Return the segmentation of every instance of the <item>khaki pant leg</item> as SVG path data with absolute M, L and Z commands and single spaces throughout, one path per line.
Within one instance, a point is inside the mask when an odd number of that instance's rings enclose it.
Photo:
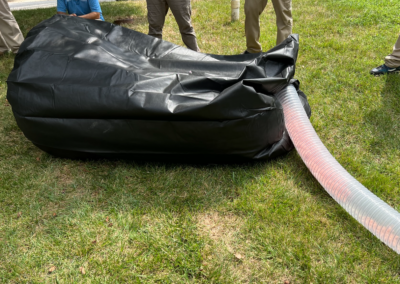
M 0 31 L 0 54 L 3 54 L 5 52 L 10 50 L 10 49 L 7 44 L 5 40 L 2 35 L 1 30 Z
M 187 47 L 192 50 L 196 51 L 200 51 L 197 43 L 197 39 L 195 34 L 194 29 L 191 23 L 191 5 L 190 0 L 167 0 L 170 8 L 174 16 L 179 28 L 181 34 L 182 40 Z
M 261 43 L 259 43 L 260 35 L 260 29 L 259 18 L 261 14 L 264 10 L 267 4 L 268 0 L 245 0 L 244 8 L 245 14 L 245 29 L 246 41 L 247 51 L 251 53 L 258 53 L 262 51 Z
M 162 39 L 162 33 L 165 21 L 165 18 L 168 11 L 168 5 L 166 1 L 167 0 L 147 0 L 147 6 L 148 14 L 147 14 L 149 26 L 149 30 L 148 34 L 157 38 Z
M 293 19 L 292 18 L 292 1 L 290 0 L 272 0 L 276 16 L 277 34 L 277 39 L 276 44 L 278 45 L 279 44 L 287 38 L 292 32 Z
M 10 10 L 9 6 L 6 0 L 0 0 L 0 52 L 4 52 L 10 50 L 16 53 L 24 39 L 22 34 L 16 21 Z
M 400 65 L 400 36 L 399 36 L 393 48 L 393 53 L 385 57 L 385 65 L 391 68 L 399 67 Z

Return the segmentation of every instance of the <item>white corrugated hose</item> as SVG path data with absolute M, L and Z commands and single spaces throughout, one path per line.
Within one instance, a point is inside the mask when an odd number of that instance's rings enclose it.
M 296 90 L 293 85 L 290 85 L 275 95 L 283 107 L 286 128 L 291 139 L 296 149 L 304 162 L 313 175 L 330 195 L 353 217 L 388 246 L 398 253 L 400 253 L 400 214 L 395 210 L 371 192 L 348 173 L 336 160 L 322 143 L 310 122 L 304 110 L 299 98 Z

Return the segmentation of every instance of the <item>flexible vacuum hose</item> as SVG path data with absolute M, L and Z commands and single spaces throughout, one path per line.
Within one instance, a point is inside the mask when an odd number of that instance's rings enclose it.
M 354 178 L 339 164 L 322 143 L 311 124 L 304 110 L 299 98 L 296 89 L 291 84 L 275 95 L 283 107 L 286 128 L 294 145 L 305 164 L 314 176 L 329 194 L 353 217 L 388 246 L 398 253 L 400 253 L 400 214 L 395 210 L 372 193 Z

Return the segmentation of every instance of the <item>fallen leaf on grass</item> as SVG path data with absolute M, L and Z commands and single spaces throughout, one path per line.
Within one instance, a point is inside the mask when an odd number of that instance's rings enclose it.
M 109 222 L 109 217 L 106 217 L 106 222 Z
M 244 258 L 243 257 L 241 254 L 237 253 L 233 255 L 237 258 L 236 259 L 240 260 Z
M 113 223 L 109 223 L 108 226 L 108 227 L 112 227 L 113 225 Z
M 58 215 L 55 213 L 53 213 L 53 217 L 56 217 Z
M 97 240 L 93 240 L 92 243 L 92 244 L 96 244 L 97 242 Z
M 56 268 L 57 267 L 53 266 L 49 268 L 48 273 L 50 274 L 56 270 Z
M 20 218 L 22 216 L 22 212 L 18 212 L 17 217 L 18 218 Z
M 37 157 L 36 160 L 39 161 L 40 161 L 40 157 Z
M 85 275 L 83 274 L 86 274 L 84 267 L 80 267 L 79 270 L 81 273 L 81 274 Z
M 290 281 L 289 280 L 285 280 L 284 283 L 285 284 L 290 284 Z

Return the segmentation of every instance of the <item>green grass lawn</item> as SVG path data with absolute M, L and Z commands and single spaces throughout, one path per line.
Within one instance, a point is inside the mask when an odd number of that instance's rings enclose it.
M 323 189 L 307 170 L 296 151 L 274 161 L 240 165 L 188 165 L 118 161 L 77 161 L 52 157 L 33 146 L 18 128 L 6 98 L 6 79 L 13 66 L 14 54 L 0 57 L 0 283 L 286 283 L 400 283 L 400 257 L 350 217 Z M 311 121 L 323 142 L 335 157 L 353 176 L 390 205 L 400 211 L 400 75 L 375 77 L 369 76 L 369 70 L 383 63 L 384 56 L 390 53 L 400 30 L 400 1 L 374 0 L 293 0 L 294 32 L 300 34 L 300 53 L 295 77 L 300 80 L 302 89 L 308 96 L 313 113 Z M 236 54 L 245 51 L 243 8 L 240 21 L 230 23 L 230 1 L 212 0 L 192 1 L 193 10 L 192 19 L 202 52 L 220 54 Z M 102 3 L 104 18 L 111 22 L 117 18 L 132 17 L 136 21 L 126 27 L 147 33 L 146 2 L 128 2 Z M 55 8 L 14 12 L 24 36 L 33 26 L 55 14 Z M 261 41 L 265 51 L 274 46 L 276 35 L 275 18 L 271 2 L 261 19 L 262 31 Z M 182 44 L 173 16 L 169 15 L 166 23 L 164 39 L 177 44 Z

